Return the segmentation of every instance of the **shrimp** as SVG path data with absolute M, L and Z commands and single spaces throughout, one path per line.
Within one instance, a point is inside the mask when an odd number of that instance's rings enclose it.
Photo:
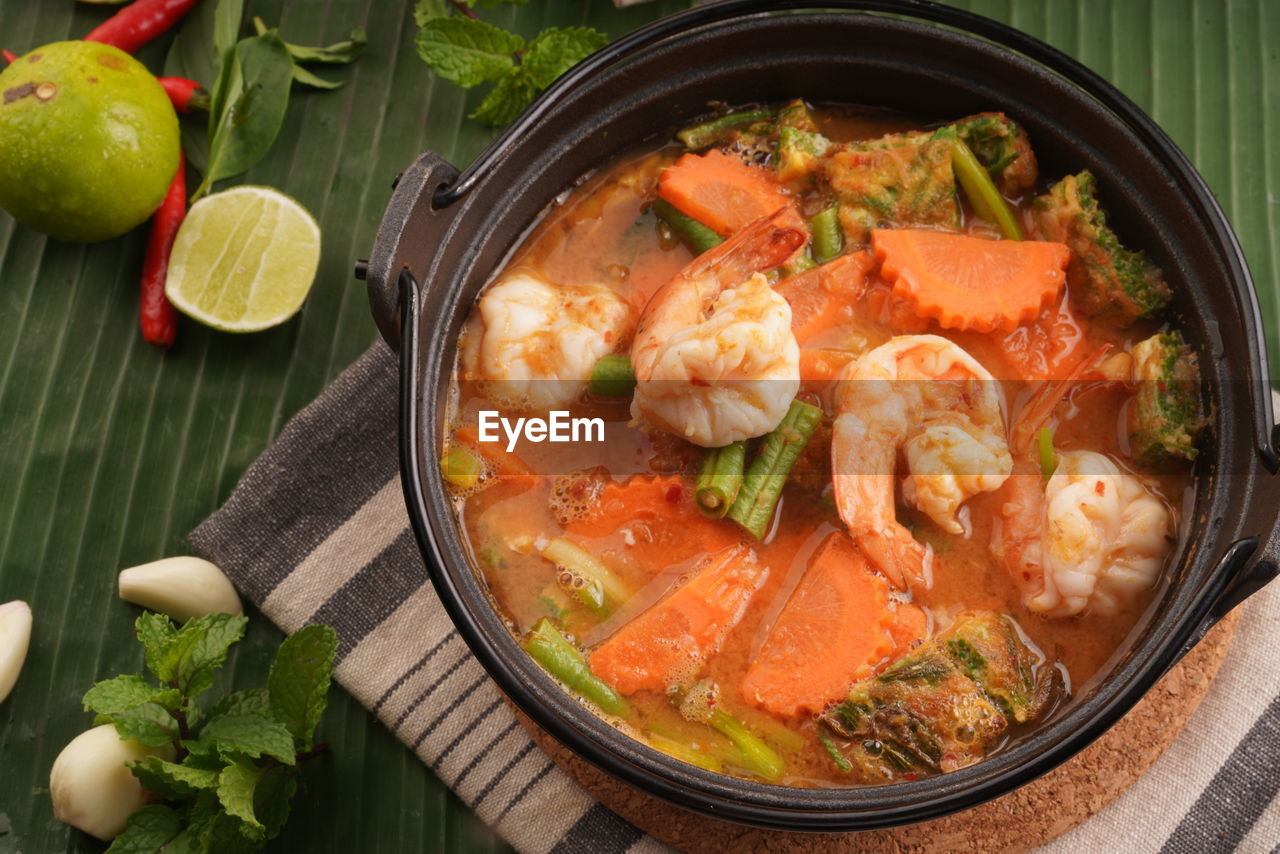
M 863 551 L 897 586 L 931 585 L 931 552 L 895 519 L 894 474 L 899 449 L 904 453 L 909 471 L 903 497 L 951 534 L 967 534 L 967 519 L 958 518 L 959 506 L 972 495 L 1000 488 L 1013 469 L 1004 429 L 1004 399 L 1001 387 L 981 364 L 954 343 L 934 335 L 898 336 L 849 363 L 840 375 L 832 443 L 833 482 L 838 513 Z
M 548 410 L 579 399 L 598 359 L 625 346 L 634 329 L 635 317 L 629 302 L 608 287 L 596 284 L 566 286 L 549 283 L 525 271 L 511 274 L 487 289 L 479 301 L 478 324 L 468 329 L 463 349 L 463 364 L 466 378 L 484 382 L 486 395 L 504 405 L 531 410 Z
M 785 262 L 807 240 L 803 230 L 783 225 L 790 210 L 785 208 L 749 224 L 729 240 L 697 258 L 654 294 L 643 312 L 630 354 L 637 383 L 631 407 L 632 418 L 705 447 L 715 447 L 766 434 L 779 424 L 799 388 L 799 348 L 791 328 L 791 310 L 786 300 L 772 289 L 763 273 Z
M 1011 477 L 999 494 L 1004 500 L 993 533 L 991 550 L 1020 588 L 1026 608 L 1050 617 L 1068 617 L 1087 611 L 1110 616 L 1156 581 L 1171 546 L 1172 518 L 1168 507 L 1150 492 L 1136 476 L 1122 472 L 1111 459 L 1094 451 L 1061 451 L 1057 467 L 1045 486 L 1040 474 L 1019 474 Z

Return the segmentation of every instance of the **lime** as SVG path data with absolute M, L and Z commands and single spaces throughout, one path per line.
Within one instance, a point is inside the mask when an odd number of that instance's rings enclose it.
M 242 186 L 204 197 L 192 206 L 176 237 L 170 260 L 165 294 L 177 309 L 202 323 L 229 332 L 252 332 L 276 325 L 292 317 L 301 306 L 313 282 L 320 256 L 320 229 L 313 217 L 295 200 L 273 189 L 255 186 Z
M 177 117 L 162 87 L 141 63 L 113 46 L 91 42 L 67 41 L 45 45 L 19 58 L 0 73 L 0 205 L 20 223 L 64 241 L 91 242 L 118 236 L 145 221 L 161 202 L 179 163 L 179 127 Z

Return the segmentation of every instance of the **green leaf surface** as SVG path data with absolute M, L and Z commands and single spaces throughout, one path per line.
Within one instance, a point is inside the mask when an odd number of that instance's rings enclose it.
M 263 35 L 240 41 L 228 55 L 212 96 L 210 121 L 212 129 L 207 168 L 202 183 L 192 198 L 196 198 L 208 192 L 217 181 L 239 175 L 259 162 L 269 151 L 281 128 L 289 100 L 289 92 L 294 64 L 280 39 L 272 31 Z
M 523 67 L 527 70 L 531 83 L 540 90 L 544 89 L 575 64 L 608 43 L 608 36 L 590 28 L 574 27 L 570 28 L 551 28 L 538 35 L 529 45 L 522 62 Z
M 138 276 L 148 229 L 90 247 L 57 243 L 0 218 L 0 597 L 30 601 L 35 617 L 31 649 L 16 687 L 0 708 L 0 807 L 13 825 L 0 850 L 100 854 L 104 845 L 53 820 L 47 788 L 49 767 L 62 747 L 89 724 L 78 698 L 99 679 L 139 671 L 139 653 L 130 628 L 137 609 L 118 599 L 114 579 L 121 568 L 189 551 L 183 536 L 226 499 L 242 472 L 292 416 L 377 337 L 363 289 L 351 276 L 351 262 L 367 256 L 387 202 L 390 180 L 427 149 L 465 167 L 495 133 L 467 116 L 486 94 L 440 82 L 417 56 L 412 0 L 250 0 L 247 13 L 263 17 L 300 44 L 331 44 L 364 25 L 371 44 L 336 93 L 294 90 L 279 138 L 266 157 L 239 180 L 281 188 L 315 213 L 324 233 L 323 258 L 312 294 L 298 318 L 265 333 L 230 337 L 184 321 L 174 347 L 166 353 L 141 343 L 136 332 Z M 1075 3 L 1056 0 L 967 0 L 961 5 L 1044 38 L 1101 73 L 1147 109 L 1197 165 L 1234 223 L 1260 291 L 1276 379 L 1280 379 L 1280 240 L 1273 201 L 1280 196 L 1280 134 L 1272 132 L 1280 103 L 1280 7 L 1265 0 L 1187 3 Z M 449 854 L 509 851 L 424 765 L 344 690 L 334 688 L 319 736 L 332 750 L 306 763 L 291 817 L 266 854 L 427 851 Z M 478 12 L 530 40 L 545 26 L 591 26 L 618 38 L 649 20 L 689 5 L 681 0 L 660 0 L 619 10 L 608 0 L 547 0 Z M 52 41 L 83 37 L 107 10 L 59 0 L 0 0 L 4 46 L 21 53 Z M 250 625 L 209 692 L 263 684 L 282 634 L 252 608 Z M 153 71 L 161 72 L 166 46 L 160 39 L 138 54 Z M 201 0 L 183 21 L 178 37 L 217 4 Z
M 140 676 L 134 675 L 123 675 L 96 683 L 84 696 L 83 704 L 86 711 L 92 711 L 105 715 L 114 715 L 134 707 L 151 703 L 156 703 L 168 708 L 176 708 L 182 701 L 182 693 L 175 689 L 159 689 Z
M 230 693 L 219 699 L 210 709 L 208 717 L 212 718 L 226 715 L 251 714 L 257 714 L 267 717 L 271 716 L 271 705 L 268 690 L 264 687 L 254 687 Z
M 256 830 L 265 830 L 264 825 L 256 818 L 254 804 L 255 789 L 262 774 L 262 769 L 249 760 L 241 757 L 235 757 L 222 771 L 217 780 L 217 796 L 227 814 L 238 818 Z
M 293 737 L 283 724 L 258 714 L 246 713 L 242 714 L 231 714 L 209 719 L 200 732 L 200 740 L 212 744 L 225 756 L 231 753 L 240 753 L 251 758 L 266 756 L 272 757 L 286 764 L 294 764 L 295 754 Z
M 268 682 L 270 706 L 275 719 L 284 724 L 290 733 L 302 743 L 302 749 L 309 750 L 312 745 L 314 732 L 324 712 L 334 662 L 338 647 L 338 638 L 333 629 L 327 626 L 314 624 L 303 627 L 283 642 L 270 671 Z
M 225 56 L 237 45 L 243 21 L 245 0 L 216 0 L 213 23 L 212 42 L 215 55 L 220 58 Z
M 172 743 L 178 729 L 176 722 L 163 707 L 155 704 L 146 704 L 125 709 L 109 715 L 103 714 L 95 716 L 94 725 L 112 722 L 121 738 L 135 740 L 141 744 L 154 747 L 161 747 Z
M 217 771 L 164 761 L 157 757 L 149 757 L 144 760 L 130 764 L 130 770 L 146 790 L 161 795 L 167 799 L 183 799 L 193 797 L 201 791 L 218 789 L 219 784 L 219 775 Z
M 180 817 L 173 809 L 163 805 L 153 805 L 144 807 L 131 815 L 124 831 L 114 839 L 106 854 L 156 854 L 156 852 L 173 850 L 167 846 L 181 833 L 182 825 Z
M 522 67 L 499 81 L 469 117 L 493 126 L 500 126 L 508 124 L 534 99 L 538 90 L 531 80 L 527 71 Z
M 321 77 L 307 69 L 295 64 L 292 70 L 292 78 L 294 83 L 322 90 L 333 90 L 343 87 L 345 80 L 331 80 Z
M 487 81 L 501 81 L 514 67 L 513 53 L 523 48 L 525 43 L 523 38 L 484 21 L 459 17 L 430 19 L 420 30 L 417 42 L 418 52 L 429 67 L 442 77 L 464 87 L 471 87 Z

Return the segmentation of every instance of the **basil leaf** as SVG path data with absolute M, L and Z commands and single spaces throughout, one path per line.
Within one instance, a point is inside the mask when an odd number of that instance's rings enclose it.
M 280 130 L 288 104 L 293 62 L 279 37 L 270 33 L 242 40 L 229 55 L 215 91 L 210 116 L 215 128 L 211 136 L 209 163 L 203 182 L 193 196 L 194 200 L 206 194 L 217 181 L 240 174 L 255 165 L 269 150 Z

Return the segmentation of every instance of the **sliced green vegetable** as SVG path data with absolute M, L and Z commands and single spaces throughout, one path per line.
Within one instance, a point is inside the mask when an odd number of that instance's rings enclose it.
M 763 438 L 760 452 L 747 469 L 742 487 L 727 515 L 759 539 L 763 538 L 772 518 L 787 478 L 807 443 L 821 421 L 822 409 L 794 399 L 781 424 Z
M 771 120 L 775 114 L 770 110 L 747 110 L 728 114 L 682 129 L 675 136 L 689 150 L 696 151 L 709 147 L 724 137 L 727 132 L 758 122 Z
M 441 474 L 447 483 L 461 489 L 469 489 L 477 485 L 483 476 L 485 469 L 484 462 L 476 453 L 466 446 L 454 445 L 440 460 Z
M 816 264 L 824 264 L 839 256 L 843 249 L 844 237 L 839 221 L 839 204 L 834 204 L 814 216 L 809 223 L 812 236 L 812 253 Z
M 983 166 L 963 139 L 956 137 L 953 141 L 954 148 L 952 162 L 956 177 L 976 213 L 984 219 L 997 225 L 1005 237 L 1012 240 L 1024 240 L 1021 229 L 1007 203 L 996 187 L 987 168 Z
M 636 382 L 630 359 L 626 356 L 618 354 L 609 354 L 598 360 L 591 373 L 588 387 L 591 394 L 598 397 L 611 398 L 626 398 L 632 395 Z
M 524 648 L 545 670 L 573 691 L 608 714 L 621 717 L 629 713 L 629 705 L 624 698 L 592 673 L 584 656 L 558 629 L 549 619 L 544 618 L 537 623 L 525 639 Z
M 593 555 L 567 539 L 555 537 L 541 551 L 539 555 L 563 569 L 561 585 L 597 615 L 604 616 L 629 597 L 631 592 L 626 584 Z
M 713 772 L 720 773 L 723 769 L 720 759 L 676 740 L 654 732 L 646 733 L 646 739 L 653 748 L 682 761 Z
M 743 484 L 747 442 L 741 441 L 719 448 L 709 449 L 704 459 L 695 490 L 696 503 L 704 514 L 714 518 L 721 518 L 728 512 Z
M 685 215 L 664 200 L 659 199 L 653 203 L 653 211 L 661 219 L 681 238 L 688 242 L 697 254 L 702 254 L 720 244 L 723 240 L 715 231 L 692 218 Z
M 1041 473 L 1046 482 L 1052 475 L 1057 465 L 1056 454 L 1054 449 L 1052 431 L 1047 427 L 1043 427 L 1038 432 L 1038 448 Z
M 711 713 L 708 723 L 732 741 L 738 750 L 745 769 L 768 781 L 777 781 L 785 774 L 786 766 L 781 757 L 763 741 L 747 730 L 743 724 L 734 717 L 720 709 L 716 709 Z
M 795 256 L 781 267 L 780 270 L 782 277 L 787 277 L 799 274 L 816 266 L 816 263 L 809 250 L 806 246 L 805 251 Z

